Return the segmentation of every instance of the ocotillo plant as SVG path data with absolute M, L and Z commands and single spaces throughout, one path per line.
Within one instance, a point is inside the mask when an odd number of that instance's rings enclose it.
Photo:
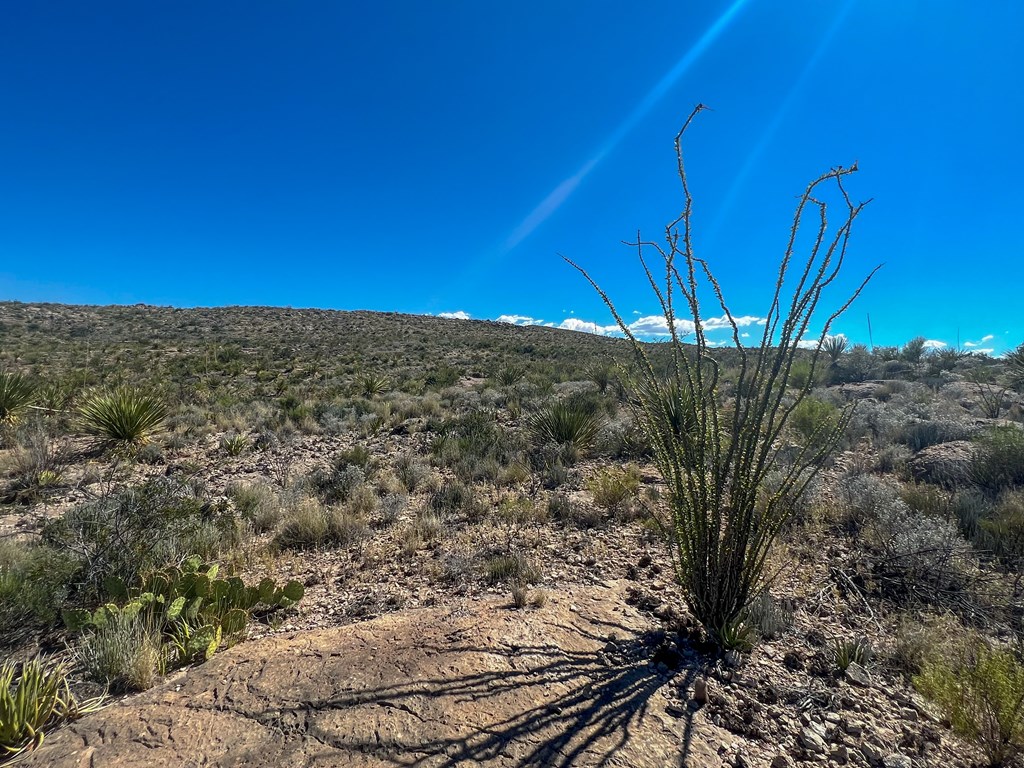
M 825 341 L 835 320 L 849 307 L 878 268 L 873 269 L 841 305 L 825 319 L 811 353 L 811 373 L 802 387 L 787 391 L 790 373 L 824 291 L 836 280 L 846 256 L 852 225 L 866 203 L 853 204 L 843 182 L 857 167 L 836 167 L 810 183 L 799 199 L 759 346 L 744 347 L 738 324 L 706 260 L 695 255 L 691 235 L 692 201 L 684 165 L 682 137 L 704 105 L 697 105 L 675 137 L 677 169 L 685 201 L 682 213 L 665 227 L 665 245 L 640 239 L 632 243 L 665 317 L 671 361 L 667 378 L 657 371 L 646 350 L 605 293 L 585 270 L 569 259 L 600 295 L 635 352 L 631 402 L 638 420 L 653 448 L 655 461 L 667 486 L 667 511 L 659 521 L 671 549 L 678 578 L 693 614 L 721 643 L 742 619 L 745 607 L 761 586 L 771 545 L 824 458 L 835 447 L 849 420 L 849 411 L 822 427 L 791 460 L 781 461 L 783 427 L 808 390 Z M 720 369 L 707 338 L 699 293 L 712 295 L 724 314 L 739 363 L 732 395 L 727 399 L 719 389 Z M 831 231 L 826 218 L 827 205 L 815 195 L 825 185 L 834 184 L 845 207 L 845 219 Z M 796 261 L 797 233 L 805 217 L 817 213 L 817 231 L 802 266 Z M 664 261 L 664 278 L 657 279 L 646 259 L 651 249 Z M 690 319 L 678 317 L 677 305 L 681 302 Z M 692 334 L 692 343 L 684 345 L 683 334 Z

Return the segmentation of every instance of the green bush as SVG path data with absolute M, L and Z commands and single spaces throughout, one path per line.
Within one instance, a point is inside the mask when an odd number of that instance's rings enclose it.
M 924 664 L 921 673 L 913 678 L 914 684 L 922 693 L 936 702 L 959 735 L 977 742 L 984 751 L 992 766 L 1004 766 L 1017 757 L 1024 747 L 1024 667 L 1009 649 L 992 647 L 976 636 L 954 653 L 936 654 Z
M 1013 425 L 994 427 L 981 435 L 976 441 L 977 451 L 971 463 L 971 478 L 985 492 L 995 495 L 1006 489 L 1024 485 L 1024 429 Z
M 832 404 L 813 397 L 804 397 L 794 408 L 789 418 L 789 423 L 794 432 L 800 437 L 804 444 L 813 448 L 820 448 L 820 440 L 827 440 L 834 434 L 836 427 L 841 421 L 844 413 Z
M 588 481 L 587 488 L 592 494 L 597 505 L 609 510 L 616 509 L 629 500 L 635 498 L 640 486 L 641 475 L 636 465 L 628 465 L 624 468 L 611 467 L 600 471 Z
M 994 554 L 1006 565 L 1015 568 L 1020 566 L 1024 560 L 1024 491 L 1009 491 L 1002 495 L 989 514 L 979 521 L 979 530 L 974 539 L 977 546 Z
M 78 598 L 87 602 L 101 600 L 104 596 L 103 583 L 110 575 L 132 584 L 141 574 L 194 554 L 208 559 L 239 541 L 240 527 L 225 503 L 211 503 L 204 500 L 194 485 L 172 477 L 151 479 L 138 486 L 126 488 L 70 510 L 59 519 L 48 523 L 43 530 L 43 540 L 74 559 L 78 566 L 75 581 L 81 586 Z
M 167 416 L 166 406 L 156 397 L 140 390 L 127 387 L 119 387 L 109 392 L 94 393 L 78 407 L 78 426 L 84 432 L 114 446 L 130 449 L 143 445 L 157 432 L 161 429 Z
M 431 445 L 431 451 L 440 465 L 452 468 L 458 478 L 463 481 L 487 480 L 494 481 L 498 479 L 503 469 L 521 460 L 522 454 L 520 442 L 516 437 L 508 433 L 495 419 L 494 414 L 481 410 L 474 410 L 461 417 L 449 420 L 441 425 L 438 436 Z
M 0 547 L 0 647 L 17 645 L 31 633 L 52 626 L 57 620 L 60 608 L 70 588 L 70 583 L 79 568 L 77 560 L 48 547 L 12 542 L 1 542 Z

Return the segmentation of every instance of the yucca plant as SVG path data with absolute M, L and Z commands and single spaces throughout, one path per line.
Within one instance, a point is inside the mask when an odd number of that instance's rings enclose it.
M 695 255 L 691 238 L 691 200 L 680 141 L 694 118 L 705 106 L 697 105 L 675 137 L 677 169 L 684 197 L 684 211 L 667 225 L 665 245 L 637 238 L 632 244 L 664 314 L 669 339 L 665 346 L 670 365 L 668 380 L 661 375 L 647 351 L 605 293 L 585 270 L 570 260 L 602 298 L 635 354 L 633 410 L 653 447 L 656 464 L 667 486 L 667 512 L 657 521 L 672 551 L 676 574 L 693 615 L 723 644 L 751 598 L 757 594 L 772 544 L 826 454 L 835 447 L 851 415 L 845 410 L 826 431 L 787 461 L 781 459 L 783 429 L 794 410 L 806 396 L 832 324 L 861 292 L 874 270 L 836 311 L 825 319 L 810 352 L 811 374 L 801 389 L 787 388 L 794 363 L 802 349 L 823 291 L 835 281 L 846 256 L 852 225 L 864 205 L 851 202 L 843 182 L 856 168 L 836 167 L 810 183 L 800 197 L 758 347 L 745 347 L 739 327 L 707 262 Z M 719 394 L 720 370 L 714 346 L 706 337 L 705 314 L 697 294 L 713 296 L 732 337 L 732 359 L 738 362 L 731 399 Z M 799 228 L 808 211 L 816 214 L 816 230 L 804 262 L 791 275 Z M 820 194 L 832 182 L 845 208 L 845 219 L 830 233 Z M 664 262 L 664 278 L 656 278 L 644 254 L 653 248 Z M 677 304 L 681 302 L 690 319 L 677 317 Z M 683 334 L 692 334 L 692 345 L 683 345 Z M 771 476 L 772 493 L 762 491 Z
M 93 699 L 79 703 L 69 688 L 66 669 L 63 664 L 53 664 L 36 657 L 20 665 L 7 658 L 0 667 L 0 759 L 14 756 L 29 748 L 37 747 L 43 742 L 45 730 L 99 707 L 102 699 Z
M 1009 370 L 1010 379 L 1014 386 L 1019 391 L 1024 390 L 1024 342 L 1012 351 L 1006 354 L 1004 359 Z
M 129 387 L 118 387 L 111 391 L 95 393 L 87 398 L 78 408 L 79 428 L 87 434 L 92 435 L 107 443 L 126 449 L 136 448 L 147 443 L 153 435 L 161 429 L 167 414 L 166 405 L 157 397 Z
M 822 350 L 826 355 L 832 365 L 836 365 L 846 350 L 848 345 L 847 339 L 841 335 L 826 337 L 822 346 Z
M 362 396 L 369 399 L 382 394 L 390 388 L 391 384 L 390 379 L 385 374 L 369 373 L 360 377 L 357 383 L 357 388 Z
M 575 451 L 584 450 L 592 445 L 602 425 L 602 419 L 587 402 L 571 398 L 552 402 L 533 416 L 528 423 L 528 430 L 538 443 L 552 443 L 567 446 Z
M 17 421 L 21 413 L 33 402 L 35 395 L 35 389 L 29 380 L 18 372 L 0 371 L 0 428 L 13 426 Z

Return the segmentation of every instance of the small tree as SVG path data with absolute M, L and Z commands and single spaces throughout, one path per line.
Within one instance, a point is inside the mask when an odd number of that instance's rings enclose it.
M 671 548 L 677 575 L 692 613 L 720 641 L 734 628 L 761 584 L 769 548 L 825 456 L 835 447 L 850 418 L 849 408 L 821 427 L 790 462 L 780 461 L 781 437 L 787 420 L 809 391 L 822 350 L 834 321 L 846 310 L 878 268 L 873 269 L 846 301 L 826 319 L 811 354 L 811 374 L 802 388 L 787 393 L 787 383 L 823 291 L 836 280 L 845 257 L 853 222 L 866 204 L 853 204 L 842 183 L 857 167 L 833 169 L 811 182 L 799 199 L 759 347 L 744 347 L 737 323 L 707 262 L 695 255 L 691 238 L 692 202 L 683 161 L 682 138 L 695 116 L 706 107 L 698 104 L 675 137 L 677 169 L 684 196 L 683 212 L 665 227 L 665 245 L 642 240 L 639 234 L 633 246 L 666 319 L 670 360 L 668 377 L 660 376 L 646 350 L 603 291 L 584 269 L 567 259 L 599 293 L 635 352 L 632 407 L 654 450 L 655 461 L 668 488 L 668 514 L 659 522 Z M 725 398 L 719 389 L 720 366 L 705 335 L 704 314 L 697 294 L 711 292 L 727 321 L 739 363 L 733 397 Z M 807 212 L 817 213 L 817 232 L 792 288 L 792 298 L 784 302 L 783 293 L 789 291 L 798 230 Z M 827 205 L 815 193 L 827 183 L 833 183 L 845 204 L 845 219 L 831 234 L 826 219 Z M 664 279 L 655 279 L 644 250 L 653 248 L 664 262 Z M 691 321 L 677 317 L 679 296 Z M 683 332 L 693 333 L 693 345 L 683 345 Z

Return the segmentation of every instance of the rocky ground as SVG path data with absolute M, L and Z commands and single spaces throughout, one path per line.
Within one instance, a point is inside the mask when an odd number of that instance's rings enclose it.
M 653 596 L 626 579 L 595 586 L 564 587 L 539 608 L 514 611 L 503 598 L 459 598 L 431 608 L 400 611 L 349 626 L 280 634 L 242 644 L 171 678 L 155 690 L 116 703 L 50 736 L 23 764 L 30 766 L 401 766 L 737 766 L 846 765 L 898 767 L 970 764 L 971 759 L 915 696 L 862 669 L 852 668 L 843 676 L 812 676 L 793 636 L 760 645 L 750 658 L 716 660 L 668 632 L 648 611 Z M 656 606 L 653 611 L 686 622 L 674 609 Z

